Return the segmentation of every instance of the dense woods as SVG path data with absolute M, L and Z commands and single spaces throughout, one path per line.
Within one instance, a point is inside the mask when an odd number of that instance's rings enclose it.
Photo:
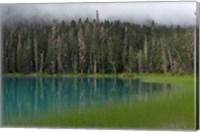
M 153 21 L 145 25 L 140 25 L 131 23 L 116 21 L 112 22 L 107 20 L 101 22 L 97 11 L 95 20 L 84 19 L 86 20 L 79 19 L 77 22 L 73 20 L 70 22 L 53 20 L 49 23 L 29 22 L 21 22 L 10 24 L 5 24 L 3 27 L 3 69 L 4 73 L 34 73 L 36 72 L 53 74 L 58 73 L 137 73 L 141 73 L 145 72 L 152 73 L 164 73 L 168 72 L 175 73 L 192 73 L 194 68 L 194 57 L 193 53 L 194 49 L 193 34 L 193 27 L 167 26 L 156 25 Z

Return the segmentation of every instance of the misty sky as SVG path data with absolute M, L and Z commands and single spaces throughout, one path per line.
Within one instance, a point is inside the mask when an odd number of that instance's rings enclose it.
M 152 20 L 159 24 L 166 25 L 179 25 L 183 26 L 194 25 L 196 20 L 195 16 L 196 4 L 195 2 L 136 2 L 131 3 L 86 3 L 50 4 L 23 4 L 3 5 L 3 15 L 4 13 L 3 19 L 6 21 L 12 21 L 14 17 L 19 17 L 18 18 L 27 20 L 36 18 L 43 20 L 50 20 L 54 19 L 71 21 L 73 19 L 77 20 L 80 18 L 84 19 L 89 18 L 90 20 L 95 19 L 95 14 L 97 9 L 99 11 L 100 21 L 107 20 L 113 21 L 114 20 L 119 20 L 123 22 L 128 22 L 140 24 L 144 24 Z

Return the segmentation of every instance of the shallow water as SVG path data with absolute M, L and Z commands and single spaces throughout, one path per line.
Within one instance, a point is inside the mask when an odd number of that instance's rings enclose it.
M 151 83 L 143 82 L 140 80 L 129 79 L 109 78 L 79 78 L 45 77 L 3 77 L 3 87 L 2 91 L 3 103 L 3 109 L 2 113 L 3 121 L 3 125 L 9 125 L 10 122 L 21 119 L 28 121 L 41 115 L 44 116 L 50 113 L 58 114 L 58 115 L 71 109 L 79 109 L 77 110 L 89 109 L 92 107 L 105 107 L 109 105 L 114 104 L 121 103 L 129 105 L 129 104 L 133 105 L 137 103 L 144 102 L 148 102 L 149 98 L 159 97 L 161 98 L 170 96 L 173 93 L 174 89 L 173 85 L 167 84 Z

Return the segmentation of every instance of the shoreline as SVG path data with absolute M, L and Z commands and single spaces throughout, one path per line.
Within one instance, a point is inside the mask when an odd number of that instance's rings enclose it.
M 92 74 L 94 73 L 87 73 L 89 74 L 85 73 L 81 74 L 82 73 L 70 74 L 72 73 L 68 74 L 63 74 L 59 73 L 55 74 L 41 73 L 31 73 L 27 74 L 21 73 L 5 73 L 7 74 L 2 74 L 2 76 L 7 77 L 11 76 L 18 77 L 84 77 L 101 78 L 114 78 L 112 77 L 119 78 L 140 78 L 153 76 L 162 77 L 178 77 L 189 76 L 194 77 L 194 74 L 192 73 L 179 74 L 165 73 L 98 73 Z

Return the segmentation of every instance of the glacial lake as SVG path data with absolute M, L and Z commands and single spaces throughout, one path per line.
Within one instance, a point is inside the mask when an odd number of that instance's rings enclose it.
M 174 92 L 175 88 L 170 84 L 152 83 L 144 82 L 138 79 L 130 79 L 108 78 L 94 78 L 74 77 L 70 78 L 56 77 L 13 77 L 7 76 L 3 78 L 2 96 L 3 102 L 2 107 L 3 105 L 2 117 L 3 125 L 9 126 L 10 123 L 16 120 L 16 121 L 22 119 L 26 122 L 38 117 L 41 115 L 44 116 L 52 113 L 60 115 L 64 112 L 66 112 L 71 109 L 76 109 L 80 110 L 89 109 L 93 107 L 106 107 L 110 105 L 119 103 L 123 104 L 132 105 L 142 102 L 148 103 L 148 100 L 155 97 L 166 98 Z

